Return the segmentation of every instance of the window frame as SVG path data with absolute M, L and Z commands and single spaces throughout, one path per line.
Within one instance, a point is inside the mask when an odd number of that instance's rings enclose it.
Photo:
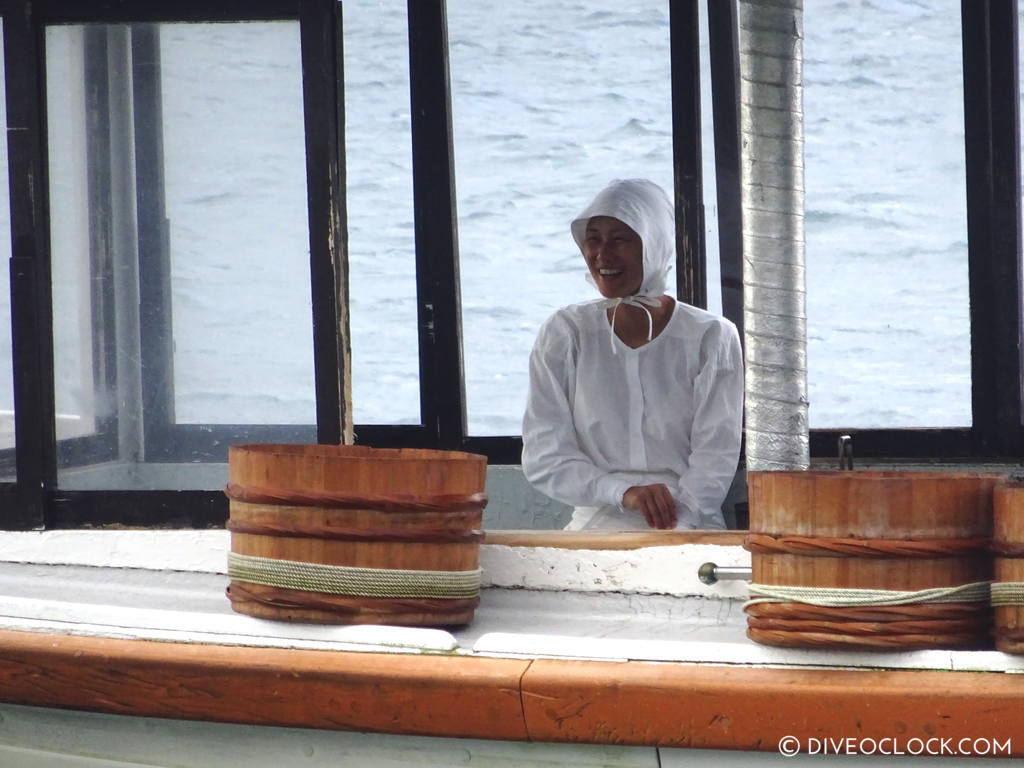
M 62 24 L 146 24 L 169 22 L 297 21 L 300 27 L 312 294 L 316 425 L 198 425 L 173 423 L 172 391 L 152 388 L 142 393 L 148 460 L 186 462 L 201 458 L 225 460 L 227 442 L 305 441 L 338 442 L 351 430 L 343 383 L 347 378 L 347 299 L 343 147 L 343 83 L 341 77 L 341 12 L 334 0 L 222 0 L 215 6 L 194 0 L 167 2 L 75 3 L 64 0 L 4 0 L 0 5 L 3 18 L 8 110 L 8 144 L 12 242 L 11 275 L 15 410 L 15 448 L 0 452 L 0 464 L 16 466 L 16 481 L 0 484 L 3 513 L 0 528 L 19 529 L 80 526 L 142 520 L 149 524 L 221 525 L 228 509 L 222 493 L 209 491 L 66 491 L 58 488 L 57 467 L 75 465 L 83 457 L 116 455 L 117 419 L 103 419 L 95 434 L 61 440 L 58 449 L 54 392 L 52 298 L 49 249 L 45 96 L 45 27 Z M 153 253 L 157 262 L 149 273 L 161 279 L 141 281 L 142 305 L 155 314 L 142 328 L 169 324 L 168 296 L 162 289 L 169 276 L 160 226 L 162 200 L 142 200 L 150 190 L 139 184 L 139 209 L 157 213 L 139 218 L 141 260 Z M 100 332 L 93 345 L 98 377 L 112 375 L 109 319 L 104 313 L 111 296 L 99 295 L 95 303 Z M 144 365 L 170 373 L 170 334 L 165 348 L 143 344 Z M 159 146 L 143 147 L 138 162 L 161 163 Z M 100 202 L 96 229 L 109 225 Z M 134 92 L 144 110 L 146 92 Z M 90 195 L 103 193 L 103 187 L 90 185 Z
M 840 436 L 851 435 L 859 459 L 1010 461 L 1024 454 L 1024 429 L 1022 425 L 1022 333 L 1021 203 L 1019 103 L 1018 0 L 961 0 L 962 45 L 971 356 L 971 427 L 956 428 L 839 428 L 811 429 L 809 438 L 811 459 L 835 459 Z M 739 111 L 738 18 L 736 0 L 707 0 L 713 108 L 720 268 L 723 313 L 743 333 L 743 278 Z M 675 51 L 682 45 L 683 14 L 696 25 L 696 3 L 669 0 L 673 15 L 673 89 L 674 141 L 681 142 L 680 99 L 675 80 L 685 78 Z M 486 454 L 495 463 L 517 463 L 522 438 L 467 436 L 461 447 Z M 677 262 L 681 299 L 705 308 L 705 286 L 691 288 L 684 277 L 703 281 L 703 239 L 693 235 L 700 244 L 700 267 L 694 268 L 692 255 L 679 252 Z M 699 188 L 687 189 L 680 182 L 679 146 L 677 142 L 676 178 L 677 222 L 696 220 L 690 201 L 704 199 Z M 688 70 L 699 92 L 699 71 L 695 61 Z M 699 141 L 699 110 L 695 135 Z
M 442 306 L 425 299 L 421 288 L 418 298 L 421 309 L 421 365 L 425 356 L 434 361 L 425 378 L 421 367 L 421 400 L 425 425 L 436 425 L 437 440 L 430 447 L 449 448 L 484 454 L 492 464 L 519 464 L 522 450 L 522 436 L 481 436 L 468 434 L 463 370 L 461 314 L 459 308 L 458 258 L 454 227 L 456 217 L 452 150 L 451 109 L 444 0 L 409 0 L 410 70 L 431 69 L 434 78 L 411 83 L 413 106 L 413 156 L 416 227 L 419 236 L 421 218 L 444 221 L 444 237 L 417 239 L 417 281 L 434 289 L 443 276 Z M 701 130 L 699 19 L 699 0 L 669 0 L 670 54 L 676 247 L 677 296 L 684 302 L 706 309 L 707 305 Z M 432 261 L 419 262 L 423 251 L 434 253 L 429 244 L 436 243 L 441 254 Z M 442 205 L 431 216 L 421 217 L 421 201 L 427 206 Z M 391 435 L 401 441 L 406 434 L 398 427 Z M 425 95 L 434 108 L 428 110 L 418 97 Z M 430 352 L 430 340 L 440 346 L 436 357 Z M 421 197 L 419 183 L 430 184 L 429 191 Z M 429 168 L 429 181 L 420 170 Z M 447 155 L 438 151 L 439 146 L 447 147 Z M 382 446 L 396 443 L 372 442 Z M 449 240 L 449 221 L 453 229 Z M 446 407 L 435 406 L 446 401 Z
M 349 359 L 345 203 L 342 6 L 334 0 L 128 0 L 110 3 L 75 0 L 0 0 L 4 29 L 12 247 L 10 268 L 17 447 L 0 453 L 0 464 L 16 463 L 17 481 L 0 484 L 0 528 L 18 529 L 112 524 L 216 526 L 226 521 L 227 505 L 222 493 L 210 491 L 65 491 L 58 488 L 53 371 L 53 330 L 46 175 L 45 26 L 63 23 L 128 23 L 298 20 L 301 37 L 313 300 L 317 441 L 468 450 L 486 455 L 491 463 L 519 464 L 521 437 L 467 435 L 463 366 L 451 106 L 445 0 L 408 0 L 410 78 L 421 421 L 418 425 L 352 425 L 346 397 Z M 972 427 L 953 429 L 814 429 L 810 437 L 812 458 L 833 457 L 838 435 L 853 434 L 859 458 L 1009 460 L 1024 454 L 1021 397 L 1021 190 L 1019 144 L 1018 23 L 1016 0 L 962 0 L 972 391 Z M 678 294 L 687 303 L 706 307 L 697 0 L 669 0 L 670 28 Z M 735 0 L 708 0 L 723 313 L 743 331 L 742 284 L 737 16 Z M 147 457 L 176 462 L 223 455 L 218 442 L 310 441 L 314 425 L 179 425 L 167 414 L 146 427 L 172 451 L 147 445 Z M 73 461 L 79 450 L 97 448 L 87 437 L 61 441 L 61 453 Z M 154 413 L 166 406 L 166 394 L 147 394 Z M 97 438 L 111 451 L 111 425 L 106 423 Z

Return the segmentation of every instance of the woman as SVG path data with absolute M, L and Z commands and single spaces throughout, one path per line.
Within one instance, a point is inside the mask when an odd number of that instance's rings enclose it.
M 742 426 L 743 364 L 736 326 L 721 317 L 674 300 L 664 293 L 675 250 L 674 210 L 664 190 L 648 180 L 612 181 L 571 224 L 571 232 L 587 263 L 589 280 L 604 298 L 561 308 L 542 325 L 530 358 L 530 392 L 523 424 L 523 466 L 527 479 L 544 494 L 576 507 L 568 529 L 724 528 L 721 505 L 736 471 Z

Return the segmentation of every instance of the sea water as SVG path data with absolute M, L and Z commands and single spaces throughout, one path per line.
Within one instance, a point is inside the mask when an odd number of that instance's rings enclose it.
M 932 427 L 970 424 L 970 369 L 959 2 L 812 0 L 804 8 L 804 77 L 807 298 L 811 426 L 819 427 Z M 561 305 L 593 298 L 567 222 L 612 178 L 643 176 L 673 188 L 667 2 L 507 2 L 495 0 L 448 0 L 448 13 L 466 389 L 470 434 L 517 435 L 525 396 L 529 350 L 541 321 Z M 293 24 L 164 25 L 161 35 L 168 212 L 171 234 L 175 411 L 180 423 L 312 423 L 314 407 L 304 156 L 297 26 Z M 407 41 L 403 2 L 353 2 L 344 4 L 347 177 L 354 410 L 358 423 L 413 423 L 419 420 Z M 56 249 L 58 410 L 72 418 L 100 407 L 90 395 L 89 322 L 74 248 Z M 705 73 L 702 113 L 710 309 L 720 309 L 712 111 Z M 74 167 L 75 141 L 65 140 L 51 117 L 55 159 L 50 184 L 67 187 L 55 204 L 75 209 L 76 184 L 53 174 Z M 0 379 L 0 410 L 11 402 L 9 365 Z M 10 361 L 10 334 L 0 333 L 0 365 Z M 59 100 L 50 107 L 73 122 L 74 103 Z M 52 56 L 74 49 L 54 37 Z M 54 239 L 65 243 L 81 237 L 58 229 Z
M 804 7 L 804 72 L 807 298 L 810 413 L 812 426 L 901 427 L 970 424 L 970 368 L 959 5 L 952 0 L 883 3 L 815 0 Z M 672 161 L 667 3 L 657 2 L 498 3 L 461 0 L 448 3 L 469 431 L 476 434 L 517 434 L 526 391 L 526 362 L 538 324 L 558 306 L 596 296 L 584 280 L 583 262 L 568 233 L 568 222 L 610 178 L 642 175 L 672 189 Z M 702 109 L 710 309 L 719 310 L 717 220 L 710 85 L 705 73 Z M 373 260 L 375 234 L 387 224 L 366 216 L 369 232 L 352 228 L 353 258 Z M 355 359 L 378 356 L 377 335 L 354 325 Z M 381 35 L 381 22 L 357 4 L 352 13 L 355 27 Z M 356 394 L 372 392 L 374 378 L 361 383 L 356 371 Z M 409 400 L 389 403 L 415 413 L 415 390 Z M 353 307 L 375 292 L 354 291 Z M 706 44 L 702 46 L 702 67 L 708 71 Z M 358 69 L 358 52 L 345 59 Z

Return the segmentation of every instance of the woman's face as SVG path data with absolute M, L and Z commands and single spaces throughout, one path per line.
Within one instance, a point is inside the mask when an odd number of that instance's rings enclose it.
M 615 218 L 604 216 L 590 218 L 585 231 L 582 249 L 589 270 L 601 294 L 607 298 L 622 298 L 636 293 L 640 288 L 643 278 L 643 246 L 640 236 L 625 223 Z

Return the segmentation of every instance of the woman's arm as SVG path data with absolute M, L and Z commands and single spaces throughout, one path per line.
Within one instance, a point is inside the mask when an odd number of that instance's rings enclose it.
M 523 447 L 522 462 L 524 473 L 529 482 L 545 495 L 568 504 L 584 506 L 619 505 L 625 492 L 633 483 L 621 475 L 601 469 L 580 449 L 572 414 L 572 403 L 575 392 L 575 356 L 572 327 L 556 314 L 542 326 L 530 357 L 529 392 L 523 423 Z
M 687 468 L 681 473 L 678 490 L 680 502 L 698 517 L 698 525 L 721 519 L 721 505 L 731 485 L 737 468 L 742 431 L 744 384 L 744 371 L 739 340 L 735 326 L 729 323 L 722 325 L 723 332 L 694 383 L 694 414 L 690 438 L 691 451 Z

